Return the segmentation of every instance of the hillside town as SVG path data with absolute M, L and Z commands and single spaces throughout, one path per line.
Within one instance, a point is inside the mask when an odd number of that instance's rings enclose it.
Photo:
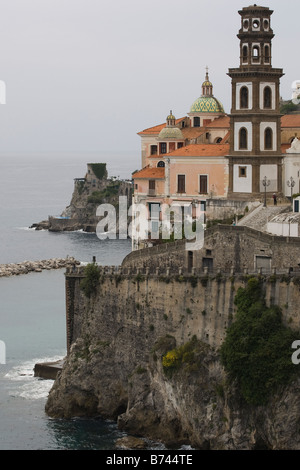
M 264 212 L 263 219 L 268 221 L 268 232 L 277 235 L 298 236 L 300 179 L 300 113 L 299 109 L 300 81 L 293 82 L 290 100 L 284 101 L 280 93 L 280 79 L 284 74 L 283 69 L 272 67 L 272 41 L 274 34 L 271 25 L 272 9 L 254 5 L 242 9 L 239 13 L 241 17 L 241 27 L 238 33 L 240 56 L 240 67 L 228 69 L 232 90 L 231 114 L 226 114 L 220 98 L 214 96 L 213 84 L 207 66 L 199 97 L 192 103 L 186 116 L 180 118 L 171 110 L 163 123 L 154 125 L 137 133 L 141 139 L 141 169 L 133 173 L 134 191 L 134 203 L 147 205 L 149 219 L 157 218 L 161 220 L 164 205 L 190 205 L 192 219 L 196 218 L 200 211 L 205 211 L 206 220 L 223 220 L 232 218 L 233 223 L 248 212 Z M 155 240 L 135 240 L 133 249 L 152 246 Z M 257 223 L 254 227 L 251 219 L 252 228 L 266 229 L 266 224 Z M 291 221 L 295 229 L 290 231 Z

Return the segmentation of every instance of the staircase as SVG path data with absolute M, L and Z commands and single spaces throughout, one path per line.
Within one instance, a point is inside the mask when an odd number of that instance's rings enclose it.
M 290 204 L 285 205 L 269 206 L 265 207 L 261 204 L 250 212 L 240 220 L 237 224 L 239 226 L 246 226 L 253 229 L 264 232 L 267 228 L 267 223 L 275 216 L 281 213 L 285 212 L 289 212 L 290 208 Z

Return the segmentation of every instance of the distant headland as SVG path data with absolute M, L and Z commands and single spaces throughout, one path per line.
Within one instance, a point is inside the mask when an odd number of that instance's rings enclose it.
M 30 228 L 37 230 L 48 230 L 54 232 L 82 230 L 86 232 L 95 232 L 99 219 L 96 214 L 96 207 L 101 204 L 111 204 L 117 207 L 120 196 L 126 196 L 129 203 L 132 197 L 132 180 L 120 180 L 114 177 L 108 177 L 108 173 L 106 167 L 106 163 L 89 163 L 87 166 L 87 172 L 84 178 L 74 178 L 74 189 L 70 204 L 64 210 L 59 216 L 50 215 L 47 220 L 32 224 Z

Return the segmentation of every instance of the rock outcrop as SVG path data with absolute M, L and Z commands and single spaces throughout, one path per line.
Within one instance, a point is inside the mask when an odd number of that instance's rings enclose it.
M 41 221 L 41 222 L 32 224 L 30 228 L 37 230 L 47 230 L 56 232 L 65 231 L 75 231 L 82 230 L 86 232 L 95 232 L 98 223 L 100 219 L 96 214 L 97 207 L 101 204 L 110 204 L 117 208 L 119 203 L 119 196 L 127 196 L 128 206 L 131 204 L 132 192 L 132 181 L 120 180 L 114 177 L 109 178 L 106 169 L 106 164 L 101 163 L 87 164 L 87 172 L 84 178 L 76 178 L 74 182 L 74 188 L 70 204 L 67 206 L 59 216 L 49 216 L 48 220 Z

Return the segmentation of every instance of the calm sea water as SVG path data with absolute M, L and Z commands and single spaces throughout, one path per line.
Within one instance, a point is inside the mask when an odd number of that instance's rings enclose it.
M 66 350 L 64 271 L 58 270 L 0 279 L 0 339 L 6 344 L 6 365 L 0 365 L 0 450 L 113 449 L 115 440 L 122 435 L 117 429 L 115 423 L 97 419 L 93 420 L 75 419 L 70 421 L 49 419 L 43 410 L 53 381 L 33 377 L 33 367 L 36 362 L 52 361 L 64 357 Z M 96 235 L 79 232 L 69 233 L 53 233 L 28 229 L 32 223 L 47 219 L 48 215 L 58 215 L 69 204 L 73 189 L 73 178 L 85 176 L 87 162 L 107 162 L 110 176 L 130 177 L 132 168 L 138 167 L 138 157 L 134 155 L 62 155 L 0 156 L 1 181 L 0 216 L 1 223 L 0 238 L 0 263 L 4 263 L 72 256 L 81 261 L 90 262 L 94 255 L 100 264 L 119 264 L 131 250 L 131 240 L 100 241 Z

